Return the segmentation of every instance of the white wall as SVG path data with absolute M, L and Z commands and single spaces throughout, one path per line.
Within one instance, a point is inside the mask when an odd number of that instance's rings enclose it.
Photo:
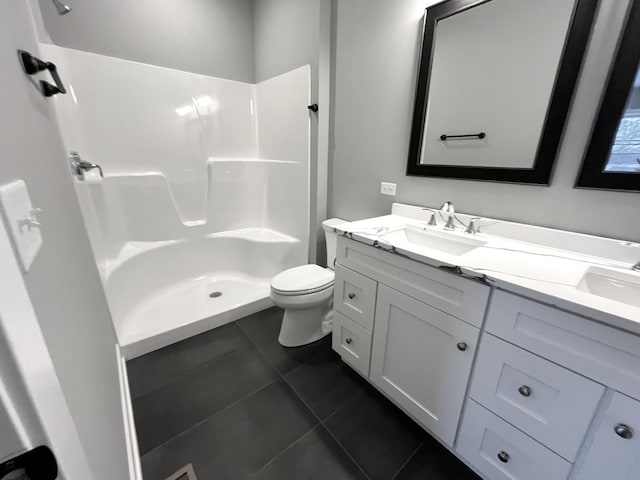
M 128 470 L 115 343 L 115 333 L 70 177 L 67 157 L 59 139 L 53 108 L 21 70 L 16 57 L 17 47 L 39 53 L 27 1 L 19 0 L 4 1 L 0 23 L 0 59 L 2 63 L 2 77 L 10 87 L 0 89 L 0 185 L 21 178 L 27 183 L 34 205 L 42 208 L 41 219 L 44 244 L 31 269 L 24 278 L 61 385 L 92 469 L 99 480 L 126 479 Z
M 253 0 L 134 0 L 113 0 L 103 1 L 67 0 L 73 9 L 72 13 L 62 16 L 57 14 L 50 0 L 39 0 L 46 33 L 42 31 L 40 41 L 47 42 L 46 34 L 50 36 L 50 43 L 75 49 L 197 73 L 253 83 L 254 79 Z
M 453 201 L 458 210 L 493 217 L 631 240 L 640 241 L 640 224 L 637 220 L 640 198 L 639 194 L 573 189 L 574 184 L 588 140 L 617 40 L 616 34 L 622 23 L 627 1 L 603 0 L 550 188 L 481 182 L 405 176 L 419 52 L 423 10 L 435 1 L 411 0 L 338 0 L 336 13 L 334 83 L 335 109 L 330 189 L 330 214 L 352 220 L 389 213 L 392 201 L 423 205 L 438 205 L 447 199 Z M 380 181 L 397 182 L 398 192 L 396 199 L 379 195 Z

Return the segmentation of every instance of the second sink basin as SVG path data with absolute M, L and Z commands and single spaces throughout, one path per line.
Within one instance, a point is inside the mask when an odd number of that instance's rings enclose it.
M 631 273 L 627 273 L 610 270 L 598 267 L 590 267 L 579 282 L 576 288 L 581 291 L 636 307 L 640 307 L 640 275 Z
M 462 255 L 486 244 L 486 241 L 473 238 L 464 238 L 448 233 L 421 229 L 417 227 L 408 226 L 391 232 L 384 235 L 384 239 L 393 245 L 401 248 L 413 245 L 439 251 L 451 255 Z

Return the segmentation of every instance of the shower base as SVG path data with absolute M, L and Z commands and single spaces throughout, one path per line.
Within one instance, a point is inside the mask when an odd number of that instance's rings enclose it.
M 233 272 L 223 272 L 178 283 L 156 292 L 141 300 L 122 321 L 117 334 L 125 356 L 130 359 L 163 347 L 273 306 L 269 296 L 269 284 L 267 280 Z
M 306 263 L 300 240 L 270 229 L 249 228 L 212 234 L 204 237 L 161 242 L 130 242 L 124 245 L 116 258 L 104 267 L 106 281 L 105 288 L 119 343 L 126 358 L 131 359 L 257 312 L 272 306 L 269 283 L 272 277 L 287 268 Z

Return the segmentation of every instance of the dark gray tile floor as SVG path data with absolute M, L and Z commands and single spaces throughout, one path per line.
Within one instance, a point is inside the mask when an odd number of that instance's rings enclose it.
M 145 480 L 162 480 L 190 462 L 200 480 L 272 479 L 337 480 L 341 479 L 386 480 L 479 480 L 467 468 L 364 380 L 343 363 L 331 349 L 330 336 L 309 346 L 291 349 L 280 346 L 277 340 L 282 310 L 272 308 L 128 362 L 131 392 Z

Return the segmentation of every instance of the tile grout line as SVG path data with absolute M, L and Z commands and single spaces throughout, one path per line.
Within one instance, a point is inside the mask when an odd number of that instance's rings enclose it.
M 364 470 L 362 466 L 358 463 L 324 423 L 327 420 L 357 397 L 365 392 L 360 392 L 350 399 L 343 405 L 337 409 L 323 421 L 318 416 L 309 406 L 306 402 L 291 385 L 260 347 L 249 336 L 240 324 L 236 320 L 236 324 L 243 333 L 262 355 L 285 383 L 298 398 L 307 409 L 317 419 L 318 424 L 312 428 L 301 437 L 288 446 L 285 450 L 290 448 L 303 437 L 307 435 L 320 426 L 324 428 L 348 457 L 361 472 L 367 480 L 372 480 Z M 283 452 L 281 452 L 259 469 L 256 473 L 269 464 Z M 313 358 L 317 356 L 315 354 L 306 361 L 301 364 L 300 367 L 308 363 Z
M 314 411 L 310 407 L 287 380 L 285 377 L 277 368 L 269 358 L 262 350 L 249 336 L 239 324 L 237 324 L 242 331 L 277 373 L 280 378 L 289 388 L 305 407 L 315 418 L 318 423 L 308 431 L 301 436 L 267 462 L 251 475 L 255 475 L 272 463 L 285 452 L 291 448 L 302 439 L 321 426 L 335 439 L 331 433 L 324 425 L 322 421 Z M 358 463 L 354 460 L 338 441 L 338 444 L 356 466 L 362 471 L 362 469 Z M 308 363 L 309 359 L 297 367 L 298 368 Z M 363 472 L 366 478 L 370 480 L 368 476 Z
M 423 445 L 425 445 L 426 441 L 424 439 L 418 446 L 409 456 L 406 461 L 402 464 L 395 474 L 392 476 L 390 480 L 393 480 L 397 478 L 397 477 L 402 471 L 416 455 L 417 453 Z
M 250 351 L 252 346 L 257 349 L 257 347 L 239 325 L 234 322 L 226 325 L 235 324 L 243 338 L 245 338 L 249 343 L 246 349 L 241 349 L 227 353 L 216 359 L 207 362 L 192 369 L 189 369 L 187 376 L 200 369 L 226 359 L 241 352 Z M 139 398 L 156 391 L 164 387 L 180 381 L 184 376 L 182 377 L 178 377 L 174 379 L 153 388 L 147 392 L 137 395 L 131 397 L 132 402 Z M 169 347 L 176 345 L 183 342 L 187 342 L 192 339 L 189 338 L 168 346 Z M 126 362 L 128 368 L 129 363 L 134 362 L 137 358 Z M 150 354 L 158 352 L 159 351 L 150 352 Z M 131 385 L 129 385 L 129 389 L 131 390 Z
M 291 389 L 300 400 L 305 406 L 316 418 L 319 422 L 319 425 L 323 427 L 331 437 L 347 456 L 361 472 L 367 480 L 371 480 L 368 474 L 364 470 L 362 466 L 357 462 L 349 452 L 325 424 L 325 421 L 332 416 L 336 412 L 357 397 L 363 392 L 357 394 L 346 402 L 342 407 L 340 407 L 323 421 L 318 416 L 310 407 L 307 403 L 289 383 L 283 376 L 284 380 Z
M 362 466 L 357 462 L 342 444 L 333 434 L 330 430 L 300 395 L 287 380 L 283 374 L 276 368 L 260 348 L 257 344 L 256 347 L 279 374 L 281 378 L 309 411 L 316 418 L 319 423 L 304 435 L 308 434 L 320 426 L 324 428 L 353 463 L 361 472 L 367 480 L 372 480 L 364 470 Z M 324 420 L 326 420 L 332 416 L 350 402 L 364 392 L 359 392 L 337 409 Z M 315 355 L 301 364 L 298 368 L 308 363 L 313 358 L 317 356 Z M 288 449 L 299 440 L 299 439 L 286 448 Z M 238 324 L 239 328 L 246 334 L 240 325 Z M 249 338 L 254 345 L 256 344 Z M 269 464 L 273 459 L 268 462 Z
M 371 480 L 370 476 L 367 473 L 364 469 L 355 459 L 339 440 L 335 436 L 331 430 L 323 423 L 321 424 L 338 445 L 345 453 L 350 460 L 354 463 L 364 476 L 366 480 Z
M 214 360 L 205 363 L 189 370 L 183 375 L 167 382 L 149 391 L 135 397 L 131 397 L 133 402 L 150 394 L 155 393 L 164 388 L 179 382 L 191 376 L 200 370 L 233 357 L 240 354 L 252 351 L 252 348 L 250 348 L 239 350 L 234 352 L 230 352 Z M 257 350 L 257 347 L 253 347 Z
M 164 446 L 174 440 L 184 435 L 193 429 L 201 425 L 209 420 L 226 411 L 241 402 L 279 381 L 278 379 L 274 379 L 274 380 L 266 384 L 251 392 L 239 399 L 233 402 L 220 410 L 212 414 L 192 425 L 188 428 L 175 435 L 161 444 L 157 446 L 145 453 L 139 456 L 142 458 L 147 455 Z
M 298 438 L 288 446 L 278 453 L 266 463 L 259 468 L 259 469 L 252 473 L 252 477 L 256 475 L 270 465 L 280 457 L 288 451 L 298 443 L 313 432 L 318 428 L 322 426 L 320 422 L 313 427 Z
M 362 391 L 357 393 L 349 399 L 342 405 L 337 408 L 322 421 L 324 425 L 329 419 L 335 415 L 358 397 L 366 393 Z
M 246 332 L 236 320 L 234 323 L 238 328 L 240 332 L 248 341 L 260 355 L 265 362 L 271 367 L 276 374 L 277 378 L 228 405 L 220 410 L 192 425 L 185 430 L 180 432 L 169 439 L 140 456 L 141 458 L 151 453 L 169 443 L 175 439 L 187 433 L 191 430 L 201 425 L 212 418 L 268 387 L 281 380 L 293 391 L 298 398 L 300 397 L 286 380 L 282 374 L 258 345 Z M 313 427 L 302 436 L 306 435 L 322 423 L 320 420 L 303 400 L 304 405 L 318 421 L 318 424 Z M 243 350 L 223 356 L 227 358 L 247 350 Z M 290 445 L 286 448 L 289 448 L 299 440 L 299 437 Z M 217 363 L 215 361 L 208 364 Z

